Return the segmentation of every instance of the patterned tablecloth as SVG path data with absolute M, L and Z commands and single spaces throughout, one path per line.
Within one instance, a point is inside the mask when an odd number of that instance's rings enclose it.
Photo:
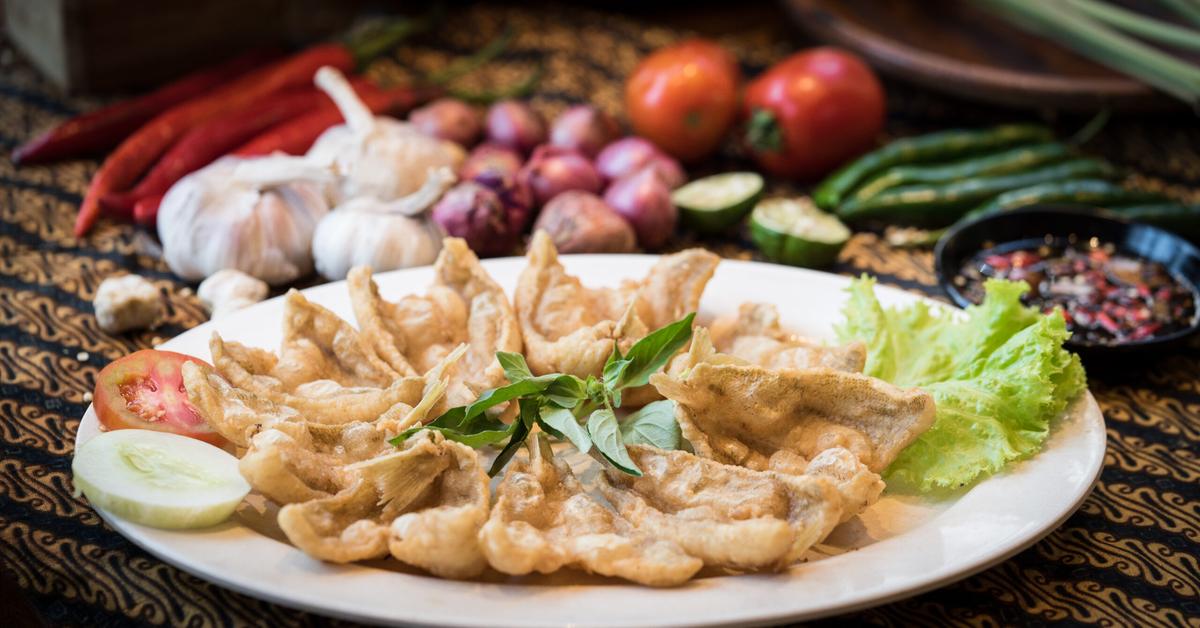
M 192 288 L 177 280 L 157 257 L 153 238 L 127 225 L 104 222 L 84 241 L 70 235 L 74 214 L 96 162 L 80 161 L 45 167 L 14 168 L 7 152 L 42 127 L 97 103 L 61 97 L 0 43 L 0 265 L 0 565 L 48 623 L 99 626 L 138 623 L 162 625 L 327 625 L 329 620 L 262 602 L 198 580 L 149 556 L 106 526 L 85 502 L 72 496 L 70 465 L 74 435 L 99 369 L 115 358 L 177 334 L 206 320 Z M 1108 449 L 1100 482 L 1080 510 L 1041 542 L 998 566 L 940 590 L 856 614 L 852 620 L 880 624 L 954 624 L 1075 623 L 1200 626 L 1200 348 L 1193 346 L 1105 372 L 1092 370 L 1090 383 L 1107 419 Z M 549 115 L 573 101 L 588 100 L 618 113 L 621 80 L 641 54 L 682 34 L 629 19 L 575 10 L 474 9 L 454 17 L 455 29 L 407 46 L 370 70 L 384 81 L 440 67 L 452 57 L 476 49 L 510 23 L 517 35 L 506 56 L 474 80 L 481 86 L 516 79 L 540 61 L 546 70 L 535 101 Z M 1140 183 L 1194 199 L 1200 176 L 1200 125 L 1195 117 L 1115 119 L 1087 148 L 1137 172 Z M 149 277 L 169 296 L 165 322 L 154 331 L 113 337 L 98 330 L 90 302 L 102 278 L 125 270 Z M 889 85 L 889 132 L 898 134 L 954 125 L 981 125 L 1022 115 L 949 100 L 898 85 Z M 876 274 L 882 282 L 937 297 L 929 254 L 894 251 L 871 234 L 859 234 L 842 254 L 836 272 Z M 752 27 L 722 38 L 754 72 L 800 45 L 778 23 Z M 709 243 L 723 254 L 750 257 L 741 241 Z M 1042 116 L 1066 133 L 1083 122 Z

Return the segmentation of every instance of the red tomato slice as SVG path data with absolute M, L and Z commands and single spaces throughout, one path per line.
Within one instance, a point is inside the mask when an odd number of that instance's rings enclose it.
M 181 368 L 184 362 L 189 361 L 208 366 L 204 361 L 194 357 L 169 351 L 141 350 L 110 363 L 98 374 L 93 403 L 103 430 L 132 429 L 144 429 L 168 432 L 195 438 L 222 447 L 227 441 L 212 429 L 188 399 L 183 382 Z

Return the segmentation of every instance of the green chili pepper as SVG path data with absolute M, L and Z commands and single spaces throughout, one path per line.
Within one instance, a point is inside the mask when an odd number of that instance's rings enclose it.
M 813 194 L 813 198 L 819 207 L 829 210 L 836 208 L 859 184 L 870 176 L 892 166 L 955 159 L 970 155 L 1024 143 L 1049 141 L 1053 139 L 1051 131 L 1041 125 L 1015 124 L 980 130 L 951 130 L 898 140 L 862 156 L 839 169 L 819 184 Z
M 1100 178 L 1113 176 L 1117 171 L 1108 163 L 1092 159 L 1077 159 L 1025 172 L 1000 176 L 975 178 L 942 185 L 912 185 L 893 188 L 862 202 L 852 199 L 841 206 L 837 212 L 840 217 L 849 221 L 861 221 L 877 220 L 895 224 L 935 227 L 951 224 L 969 209 L 1007 191 L 1044 183 L 1083 178 Z
M 1047 203 L 1089 205 L 1111 208 L 1165 200 L 1162 196 L 1148 192 L 1130 189 L 1109 181 L 1094 178 L 1060 182 L 1051 182 L 1008 191 L 970 211 L 964 216 L 964 220 L 987 214 L 1018 209 L 1029 205 Z
M 1066 160 L 1072 156 L 1071 149 L 1063 144 L 1054 142 L 1022 146 L 966 159 L 943 165 L 904 165 L 891 167 L 870 180 L 856 191 L 851 198 L 860 202 L 872 198 L 885 190 L 905 185 L 924 183 L 947 183 L 976 177 L 1010 174 Z

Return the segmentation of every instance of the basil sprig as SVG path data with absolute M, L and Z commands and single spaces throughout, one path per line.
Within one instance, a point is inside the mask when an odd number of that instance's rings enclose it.
M 427 424 L 410 428 L 389 441 L 396 446 L 423 428 L 439 431 L 447 438 L 476 448 L 507 441 L 488 473 L 493 476 L 500 472 L 524 442 L 535 425 L 555 437 L 568 441 L 580 451 L 587 453 L 594 447 L 605 460 L 625 473 L 640 476 L 641 472 L 628 454 L 626 443 L 644 443 L 667 449 L 678 448 L 681 440 L 679 427 L 674 418 L 674 402 L 667 400 L 653 402 L 620 421 L 613 410 L 621 406 L 623 390 L 646 385 L 650 375 L 663 369 L 671 358 L 688 343 L 692 335 L 693 313 L 640 339 L 623 356 L 616 342 L 599 378 L 592 376 L 584 379 L 568 374 L 533 375 L 522 354 L 497 351 L 496 357 L 509 381 L 507 385 L 485 391 L 471 404 L 451 408 Z M 507 425 L 486 412 L 505 402 L 516 402 L 519 410 L 518 417 Z

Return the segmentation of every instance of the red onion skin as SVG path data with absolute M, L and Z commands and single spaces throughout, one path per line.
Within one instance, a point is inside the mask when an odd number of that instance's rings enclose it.
M 588 105 L 577 105 L 568 109 L 556 118 L 551 128 L 549 144 L 576 150 L 593 159 L 604 147 L 618 136 L 620 130 L 616 121 L 606 113 Z
M 570 149 L 549 145 L 541 145 L 535 149 L 529 160 L 522 169 L 521 175 L 532 191 L 535 204 L 541 206 L 559 194 L 569 190 L 580 190 L 593 193 L 599 193 L 603 186 L 603 180 L 590 160 L 580 152 Z
M 576 190 L 572 190 L 557 195 L 546 204 L 539 215 L 533 230 L 544 230 L 550 235 L 559 253 L 626 253 L 636 250 L 636 237 L 630 225 L 594 194 Z
M 483 143 L 474 148 L 460 167 L 458 174 L 460 179 L 465 180 L 475 179 L 479 175 L 486 172 L 494 172 L 506 177 L 516 177 L 522 166 L 522 158 L 518 152 L 510 148 L 491 143 Z
M 451 98 L 442 98 L 411 112 L 408 121 L 424 134 L 454 142 L 467 147 L 472 146 L 479 138 L 484 127 L 479 111 L 465 102 Z
M 486 132 L 489 141 L 515 150 L 526 155 L 536 146 L 545 142 L 547 135 L 546 126 L 543 118 L 527 104 L 511 100 L 497 102 L 489 108 L 486 119 Z
M 497 256 L 511 254 L 520 240 L 526 214 L 517 215 L 506 206 L 499 194 L 486 185 L 471 180 L 454 185 L 432 209 L 432 217 L 449 235 L 463 238 L 476 253 L 482 256 Z
M 647 167 L 613 182 L 605 193 L 604 200 L 617 213 L 627 220 L 633 227 L 640 245 L 647 250 L 653 250 L 662 246 L 673 235 L 678 219 L 678 212 L 671 200 L 670 190 L 653 168 Z
M 661 151 L 652 143 L 640 137 L 630 136 L 616 141 L 605 147 L 596 158 L 596 167 L 605 179 L 611 182 L 629 175 L 649 165 L 653 165 L 657 173 L 671 190 L 686 182 L 686 174 L 678 161 Z

